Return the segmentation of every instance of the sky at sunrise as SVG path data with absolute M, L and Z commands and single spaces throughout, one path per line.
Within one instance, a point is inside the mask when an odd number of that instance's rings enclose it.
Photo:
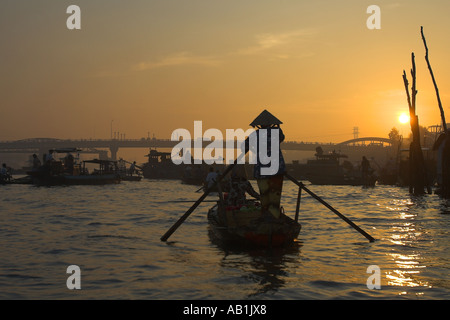
M 353 127 L 359 127 L 359 137 L 386 137 L 393 126 L 409 133 L 409 124 L 401 124 L 397 118 L 408 109 L 402 75 L 404 68 L 409 73 L 412 52 L 416 54 L 417 74 L 417 112 L 421 126 L 439 125 L 440 116 L 435 93 L 424 57 L 425 52 L 420 33 L 423 25 L 430 52 L 430 59 L 440 91 L 445 112 L 450 113 L 450 0 L 370 0 L 277 0 L 102 0 L 40 1 L 2 0 L 0 4 L 0 128 L 0 141 L 41 137 L 70 139 L 109 139 L 112 132 L 121 132 L 128 140 L 151 136 L 169 139 L 174 129 L 185 128 L 193 132 L 194 120 L 203 121 L 203 129 L 248 129 L 250 123 L 262 110 L 267 109 L 283 122 L 283 129 L 288 141 L 340 142 L 353 138 Z M 71 14 L 65 11 L 71 4 L 81 8 L 81 30 L 68 30 L 66 23 Z M 371 4 L 381 8 L 381 29 L 369 29 L 366 23 L 371 14 L 366 11 Z

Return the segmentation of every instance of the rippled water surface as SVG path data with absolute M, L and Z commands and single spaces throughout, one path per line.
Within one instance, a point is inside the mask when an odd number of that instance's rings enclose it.
M 374 299 L 446 299 L 450 298 L 449 253 L 450 207 L 435 195 L 411 197 L 406 189 L 384 186 L 367 189 L 345 186 L 307 186 L 314 192 L 378 240 L 371 244 L 360 234 L 329 210 L 307 195 L 302 196 L 300 219 L 302 229 L 297 242 L 292 247 L 273 250 L 242 250 L 220 246 L 209 238 L 206 214 L 212 203 L 203 203 L 171 237 L 166 244 L 159 239 L 191 205 L 177 200 L 196 200 L 202 194 L 194 192 L 199 188 L 174 181 L 143 180 L 107 186 L 36 187 L 27 185 L 12 185 L 0 186 L 0 299 Z M 294 216 L 298 188 L 289 182 L 284 185 L 283 204 L 287 214 Z M 66 270 L 69 265 L 78 265 L 81 270 L 81 290 L 68 290 L 66 286 L 67 275 Z M 381 290 L 367 289 L 367 267 L 377 265 L 381 272 Z

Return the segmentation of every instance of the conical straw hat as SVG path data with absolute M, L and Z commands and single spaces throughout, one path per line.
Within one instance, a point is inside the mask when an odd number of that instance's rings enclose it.
M 260 125 L 258 126 L 262 126 L 277 125 L 282 124 L 282 122 L 265 109 L 258 117 L 256 117 L 250 125 L 250 126 L 254 127 Z

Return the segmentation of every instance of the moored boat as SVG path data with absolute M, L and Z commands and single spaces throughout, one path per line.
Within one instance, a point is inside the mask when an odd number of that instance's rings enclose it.
M 301 226 L 298 222 L 287 216 L 283 212 L 281 207 L 281 213 L 279 218 L 275 218 L 269 213 L 263 213 L 258 202 L 253 200 L 247 200 L 246 205 L 233 207 L 224 205 L 219 202 L 208 211 L 208 220 L 211 231 L 215 238 L 225 243 L 231 244 L 250 245 L 260 247 L 275 247 L 288 245 L 293 243 L 299 234 Z
M 98 185 L 111 184 L 120 183 L 121 179 L 119 178 L 121 177 L 116 174 L 106 174 L 100 175 L 88 174 L 90 175 L 68 176 L 70 175 L 64 176 L 64 183 L 62 184 L 71 185 Z
M 7 179 L 1 179 L 0 177 L 0 185 L 13 184 L 32 184 L 33 182 L 31 176 L 23 176 L 23 177 Z
M 117 172 L 117 165 L 115 161 L 94 159 L 92 160 L 86 160 L 82 162 L 82 165 L 78 163 L 72 163 L 70 167 L 69 167 L 60 161 L 52 161 L 47 163 L 36 170 L 27 172 L 35 185 L 51 186 L 58 185 L 99 185 L 120 183 L 120 176 Z M 99 166 L 90 173 L 86 165 L 92 164 Z
M 120 179 L 123 181 L 140 181 L 142 178 L 142 176 L 140 175 L 120 175 Z
M 171 153 L 167 152 L 160 152 L 156 150 L 151 150 L 147 156 L 149 161 L 142 165 L 142 169 L 144 178 L 149 179 L 180 179 L 183 174 L 183 165 L 176 165 L 172 162 L 171 157 Z
M 73 185 L 95 185 L 110 184 L 119 183 L 121 179 L 117 171 L 117 161 L 103 160 L 94 159 L 92 160 L 87 160 L 83 161 L 83 167 L 80 174 L 64 175 L 64 184 Z M 86 166 L 86 164 L 92 164 L 100 166 L 98 169 L 94 169 L 92 173 L 88 173 Z
M 70 185 L 96 185 L 111 184 L 120 183 L 121 179 L 118 173 L 117 162 L 115 161 L 94 159 L 92 160 L 87 160 L 83 161 L 83 166 L 80 174 L 64 175 L 64 183 Z M 99 165 L 98 169 L 94 169 L 92 173 L 88 173 L 86 166 L 86 164 L 90 164 Z
M 321 147 L 316 148 L 317 153 L 315 154 L 316 159 L 307 161 L 307 163 L 303 167 L 305 179 L 316 185 L 345 185 L 373 187 L 376 183 L 377 179 L 372 170 L 364 179 L 360 168 L 356 168 L 348 161 L 344 161 L 341 165 L 340 160 L 342 158 L 348 158 L 347 155 L 335 152 L 324 153 Z
M 118 162 L 118 172 L 122 181 L 140 181 L 142 178 L 142 167 L 138 166 L 137 166 L 135 162 L 134 163 L 127 161 L 121 158 Z M 128 170 L 126 167 L 126 163 L 132 164 L 131 165 L 131 166 Z
M 207 175 L 208 171 L 206 166 L 202 164 L 198 165 L 192 164 L 193 165 L 188 165 L 184 166 L 183 176 L 182 174 L 181 178 L 182 184 L 186 184 L 200 186 L 204 185 L 205 179 Z

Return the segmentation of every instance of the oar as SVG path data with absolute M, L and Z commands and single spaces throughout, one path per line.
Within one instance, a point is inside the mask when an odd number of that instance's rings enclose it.
M 178 228 L 200 204 L 208 195 L 218 183 L 220 183 L 223 178 L 235 167 L 239 160 L 243 155 L 243 153 L 242 152 L 240 157 L 234 161 L 234 163 L 228 166 L 222 175 L 218 176 L 214 184 L 207 188 L 204 193 L 186 212 L 183 216 L 181 216 L 177 222 L 159 239 L 162 241 L 167 241 L 167 240 Z
M 195 201 L 193 200 L 172 200 L 174 201 L 168 201 L 169 204 L 170 203 L 191 203 Z M 212 202 L 216 203 L 218 201 L 216 200 L 205 200 L 202 202 Z M 163 203 L 167 203 L 167 202 L 160 202 Z
M 204 189 L 204 186 L 200 187 L 198 190 L 194 191 L 197 193 L 203 189 Z
M 298 181 L 293 177 L 286 173 L 285 172 L 285 176 L 288 178 L 294 183 L 300 187 L 304 190 L 315 199 L 321 203 L 330 210 L 337 215 L 364 236 L 371 242 L 375 242 L 375 239 L 362 229 L 330 205 L 321 198 L 304 186 L 304 184 Z
M 128 161 L 121 158 L 120 160 L 124 161 L 124 162 L 129 164 L 133 164 L 133 163 Z M 143 170 L 143 168 L 142 167 L 135 164 L 135 167 L 141 170 Z

